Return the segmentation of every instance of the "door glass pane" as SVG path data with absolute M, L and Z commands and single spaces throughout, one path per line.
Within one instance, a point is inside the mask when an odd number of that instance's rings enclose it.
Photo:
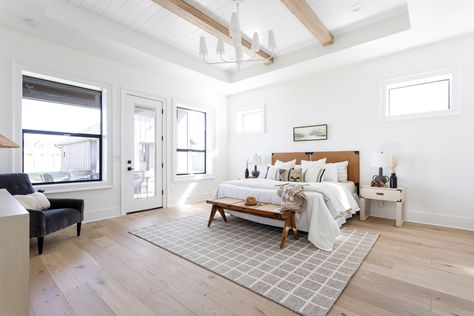
M 133 171 L 134 175 L 133 179 L 134 183 L 134 198 L 138 199 L 156 196 L 156 114 L 155 110 L 143 107 L 135 106 L 134 125 L 134 162 Z

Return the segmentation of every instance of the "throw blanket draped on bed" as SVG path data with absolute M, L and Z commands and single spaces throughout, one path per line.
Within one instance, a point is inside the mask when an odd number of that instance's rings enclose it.
M 287 184 L 282 186 L 278 189 L 278 194 L 281 198 L 281 206 L 282 210 L 289 210 L 297 212 L 300 212 L 304 210 L 306 205 L 306 198 L 304 192 L 303 186 L 299 185 Z
M 320 183 L 299 183 L 304 185 L 304 189 L 306 197 L 306 206 L 304 210 L 295 214 L 297 229 L 308 232 L 308 240 L 320 249 L 328 251 L 332 251 L 334 243 L 340 231 L 338 222 L 344 222 L 345 218 L 349 217 L 360 209 L 357 203 L 349 190 L 341 184 L 329 182 L 324 182 Z M 233 180 L 225 182 L 219 185 L 214 195 L 214 198 L 221 198 L 225 197 L 243 199 L 251 195 L 256 197 L 258 202 L 277 204 L 281 204 L 281 199 L 278 195 L 277 190 L 277 185 L 281 186 L 284 183 L 277 181 L 265 179 L 244 179 L 240 180 Z M 271 225 L 282 226 L 278 221 L 268 222 L 262 219 L 231 212 L 230 213 L 245 218 Z

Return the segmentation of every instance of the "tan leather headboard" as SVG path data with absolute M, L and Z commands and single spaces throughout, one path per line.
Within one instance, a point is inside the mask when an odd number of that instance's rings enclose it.
M 296 159 L 296 164 L 300 164 L 302 160 L 307 160 L 314 161 L 325 158 L 327 159 L 326 162 L 331 163 L 344 161 L 348 161 L 348 181 L 351 181 L 358 185 L 360 181 L 360 160 L 359 151 L 331 151 L 327 152 L 298 152 L 276 153 L 272 153 L 272 165 L 278 160 L 286 162 L 291 160 Z

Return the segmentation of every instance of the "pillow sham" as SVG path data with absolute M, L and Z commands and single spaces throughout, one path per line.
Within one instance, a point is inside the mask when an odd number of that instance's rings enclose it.
M 274 166 L 279 168 L 282 169 L 288 169 L 295 168 L 296 163 L 296 159 L 286 162 L 283 162 L 279 160 L 278 160 L 275 162 Z
M 338 177 L 337 166 L 333 164 L 326 164 L 325 167 L 325 172 L 323 176 L 323 181 L 330 182 L 338 182 Z
M 277 181 L 289 181 L 289 174 L 291 169 L 278 169 L 277 176 Z
M 343 162 L 331 163 L 327 163 L 326 166 L 335 166 L 337 170 L 337 181 L 340 182 L 347 182 L 348 178 L 348 172 L 347 167 L 348 169 L 348 161 L 341 161 Z
M 38 192 L 37 192 L 27 195 L 14 195 L 14 197 L 25 209 L 36 210 L 45 210 L 50 208 L 51 206 L 49 201 L 46 196 L 42 193 Z
M 304 180 L 304 174 L 303 169 L 299 168 L 293 168 L 292 170 L 291 168 L 288 177 L 288 181 L 293 182 L 303 182 Z
M 280 168 L 278 168 L 274 166 L 268 166 L 267 169 L 266 176 L 265 174 L 265 179 L 274 180 L 278 180 L 277 177 L 279 169 Z
M 325 168 L 312 168 L 308 169 L 305 169 L 304 172 L 304 181 L 307 182 L 322 182 L 325 171 Z
M 311 161 L 301 160 L 301 167 L 304 169 L 319 168 L 323 168 L 326 162 L 326 158 L 325 158 L 315 161 Z

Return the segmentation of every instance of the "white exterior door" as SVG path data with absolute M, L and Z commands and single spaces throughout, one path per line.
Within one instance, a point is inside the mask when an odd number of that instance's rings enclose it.
M 123 148 L 122 179 L 123 210 L 127 213 L 163 207 L 163 174 L 164 170 L 163 161 L 163 101 L 127 94 L 125 98 L 125 105 L 123 109 L 123 133 L 122 144 Z

